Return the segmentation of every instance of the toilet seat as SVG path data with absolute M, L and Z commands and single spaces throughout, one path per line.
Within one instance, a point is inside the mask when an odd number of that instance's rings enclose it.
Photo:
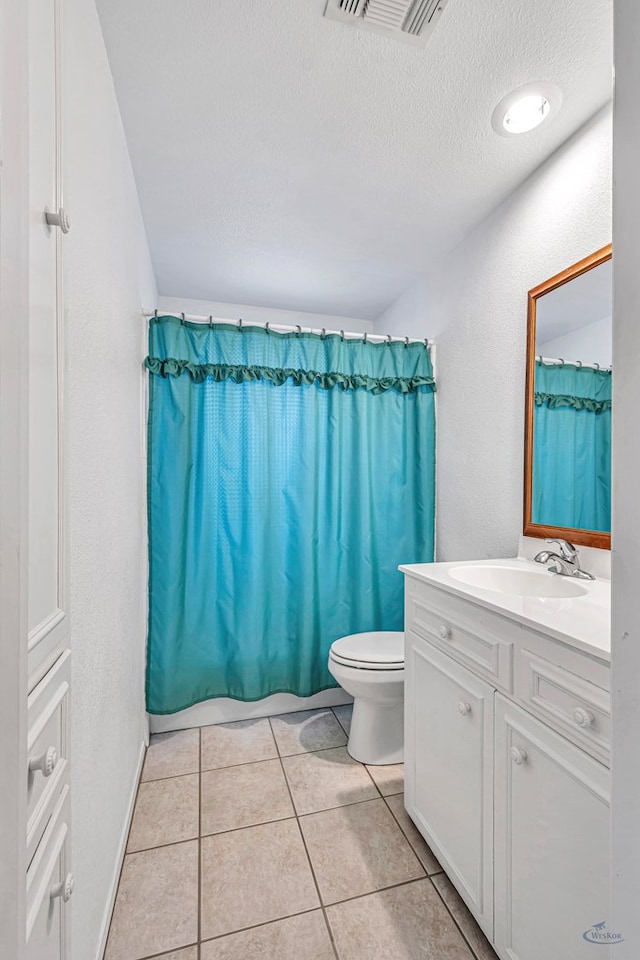
M 380 670 L 391 671 L 404 669 L 404 636 L 403 632 L 379 631 L 374 631 L 347 636 L 334 641 L 330 649 L 330 659 L 337 663 L 356 669 L 367 670 Z

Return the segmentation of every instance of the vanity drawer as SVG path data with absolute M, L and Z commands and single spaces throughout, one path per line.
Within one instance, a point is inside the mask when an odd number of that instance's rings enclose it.
M 64 785 L 35 855 L 27 872 L 27 957 L 41 960 L 65 957 L 68 934 L 68 909 L 66 905 L 73 891 L 73 880 L 69 872 L 70 786 Z
M 405 628 L 409 631 L 433 644 L 504 692 L 513 692 L 513 643 L 511 638 L 512 628 L 508 623 L 476 606 L 425 585 L 408 581 L 406 591 Z
M 609 766 L 610 758 L 610 696 L 609 692 L 557 664 L 543 658 L 527 649 L 520 649 L 517 657 L 515 693 L 524 706 L 596 759 Z
M 66 650 L 51 669 L 29 695 L 27 710 L 28 722 L 27 745 L 29 762 L 27 791 L 27 838 L 29 858 L 33 855 L 47 824 L 55 798 L 67 776 L 68 766 L 68 703 L 70 684 L 70 651 Z

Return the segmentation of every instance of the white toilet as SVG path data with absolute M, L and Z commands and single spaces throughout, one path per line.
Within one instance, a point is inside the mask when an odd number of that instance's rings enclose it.
M 347 749 L 352 758 L 365 763 L 379 765 L 403 762 L 404 732 L 404 633 L 387 631 L 361 633 L 340 638 L 333 643 L 330 649 L 328 669 L 345 691 L 354 697 L 353 713 Z

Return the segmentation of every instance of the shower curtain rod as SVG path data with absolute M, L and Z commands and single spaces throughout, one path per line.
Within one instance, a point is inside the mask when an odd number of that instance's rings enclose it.
M 143 316 L 147 319 L 159 316 L 173 316 L 179 319 L 206 324 L 215 322 L 239 326 L 261 326 L 267 329 L 301 332 L 317 333 L 322 335 L 335 334 L 347 339 L 360 339 L 366 341 L 377 341 L 415 343 L 422 343 L 430 347 L 435 345 L 435 341 L 427 338 L 397 337 L 388 334 L 360 333 L 348 331 L 302 326 L 298 324 L 287 324 L 257 321 L 245 321 L 241 319 L 217 318 L 213 316 L 203 316 L 172 312 L 162 313 L 155 311 L 144 311 Z
M 536 356 L 536 360 L 546 364 L 553 365 L 557 364 L 562 366 L 567 365 L 580 367 L 592 368 L 606 372 L 612 372 L 612 365 L 601 365 L 597 362 L 587 363 L 577 360 L 566 360 L 562 358 L 549 358 L 540 356 Z

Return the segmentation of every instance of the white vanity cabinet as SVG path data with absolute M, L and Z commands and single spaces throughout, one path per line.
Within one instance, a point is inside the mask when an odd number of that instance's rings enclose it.
M 595 946 L 582 935 L 609 919 L 609 667 L 604 657 L 532 628 L 530 624 L 493 611 L 487 602 L 446 591 L 426 576 L 406 578 L 405 641 L 405 804 L 409 813 L 502 960 L 539 960 L 546 956 L 574 960 L 591 957 Z M 608 948 L 598 943 L 598 954 L 608 955 Z
M 514 960 L 535 960 L 550 955 L 574 960 L 593 957 L 594 944 L 584 941 L 582 934 L 609 917 L 609 780 L 608 769 L 506 698 L 496 694 L 495 731 L 495 942 L 499 955 Z M 599 955 L 608 947 L 598 945 Z

